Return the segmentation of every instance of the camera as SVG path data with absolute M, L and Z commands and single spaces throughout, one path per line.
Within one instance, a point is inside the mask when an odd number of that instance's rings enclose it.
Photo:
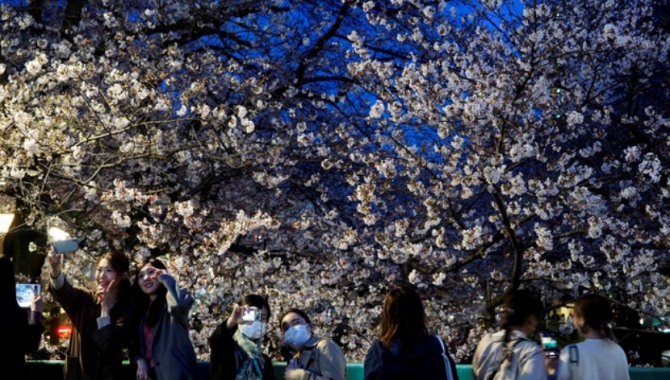
M 41 284 L 17 283 L 16 286 L 16 296 L 17 302 L 20 307 L 25 308 L 30 307 L 34 296 L 40 295 L 41 289 Z
M 255 321 L 260 321 L 261 319 L 261 313 L 259 309 L 255 308 L 247 308 L 242 315 L 242 319 L 241 317 L 243 323 L 251 323 Z
M 82 237 L 78 238 L 70 239 L 58 241 L 52 243 L 54 250 L 58 253 L 67 253 L 74 252 L 81 248 L 86 242 L 86 237 Z

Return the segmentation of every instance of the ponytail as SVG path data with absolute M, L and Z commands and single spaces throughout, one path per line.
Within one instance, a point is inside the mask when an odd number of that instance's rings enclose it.
M 601 338 L 605 338 L 610 340 L 616 342 L 616 338 L 614 335 L 611 325 L 613 318 L 613 310 L 609 299 L 599 294 L 586 294 L 579 297 L 575 302 L 574 310 L 576 315 L 584 319 L 584 325 L 581 330 L 581 334 L 586 334 L 591 329 L 595 330 Z

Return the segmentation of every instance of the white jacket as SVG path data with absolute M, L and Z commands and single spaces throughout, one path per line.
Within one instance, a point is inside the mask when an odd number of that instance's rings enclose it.
M 557 375 L 557 380 L 630 380 L 627 358 L 622 348 L 616 343 L 608 339 L 587 339 L 582 342 L 564 347 L 561 351 Z M 574 369 L 574 377 L 571 377 L 570 350 L 570 346 L 577 346 L 576 358 L 577 363 Z
M 524 380 L 547 380 L 547 372 L 544 353 L 539 344 L 527 338 L 523 332 L 516 330 L 512 330 L 507 346 L 511 348 L 513 353 L 511 360 L 503 362 L 503 347 L 504 329 L 483 337 L 476 349 L 473 359 L 473 371 L 475 380 L 509 379 Z

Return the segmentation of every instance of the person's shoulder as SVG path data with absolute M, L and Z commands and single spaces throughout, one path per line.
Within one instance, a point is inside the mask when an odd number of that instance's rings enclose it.
M 342 353 L 343 352 L 340 346 L 333 340 L 329 338 L 325 338 L 321 337 L 318 341 L 316 345 L 316 348 L 321 351 L 328 351 L 333 352 L 333 351 Z
M 321 337 L 320 337 L 315 345 L 319 348 L 324 348 L 328 347 L 335 346 L 339 348 L 339 345 L 333 340 L 329 338 Z

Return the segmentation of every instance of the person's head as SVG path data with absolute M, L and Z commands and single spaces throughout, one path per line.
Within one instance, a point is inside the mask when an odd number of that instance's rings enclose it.
M 281 329 L 284 335 L 284 343 L 293 348 L 299 350 L 307 343 L 312 336 L 312 332 L 311 321 L 307 314 L 303 310 L 296 308 L 292 308 L 286 312 L 281 320 Z
M 104 291 L 109 285 L 111 281 L 115 281 L 116 285 L 116 289 L 124 289 L 130 286 L 129 271 L 130 265 L 130 261 L 127 256 L 119 252 L 107 252 L 98 258 L 96 265 L 95 281 L 96 281 L 98 291 Z
M 246 307 L 248 311 L 253 310 L 260 314 L 260 319 L 251 321 L 242 319 L 238 324 L 238 327 L 247 338 L 253 340 L 258 340 L 264 335 L 267 330 L 266 326 L 270 316 L 270 307 L 268 301 L 262 296 L 254 294 L 251 294 L 244 297 L 242 301 L 241 305 Z
M 16 298 L 16 286 L 14 266 L 10 258 L 0 254 L 0 303 L 7 304 L 18 305 Z
M 505 311 L 503 316 L 502 325 L 507 329 L 515 329 L 523 331 L 527 335 L 536 330 L 542 317 L 544 309 L 544 305 L 534 293 L 527 289 L 519 289 L 505 296 L 504 301 Z
M 606 338 L 614 340 L 614 336 L 611 327 L 611 323 L 613 319 L 613 311 L 610 301 L 604 296 L 596 294 L 585 294 L 576 299 L 573 312 L 573 323 L 582 335 L 586 335 L 590 333 L 595 333 L 600 338 Z
M 413 350 L 418 342 L 428 335 L 428 330 L 426 326 L 426 317 L 424 307 L 421 299 L 418 293 L 412 287 L 406 286 L 392 289 L 385 296 L 380 325 L 380 340 L 383 346 L 388 349 L 390 347 L 393 340 L 399 340 L 402 344 L 403 350 Z
M 258 309 L 261 313 L 261 318 L 262 322 L 267 323 L 271 315 L 271 310 L 268 301 L 265 297 L 255 294 L 249 294 L 244 297 L 241 303 L 241 305 Z
M 141 266 L 136 276 L 136 284 L 138 285 L 142 292 L 152 297 L 166 294 L 167 290 L 158 280 L 158 275 L 159 271 L 165 271 L 167 268 L 163 262 L 156 258 L 151 258 Z

